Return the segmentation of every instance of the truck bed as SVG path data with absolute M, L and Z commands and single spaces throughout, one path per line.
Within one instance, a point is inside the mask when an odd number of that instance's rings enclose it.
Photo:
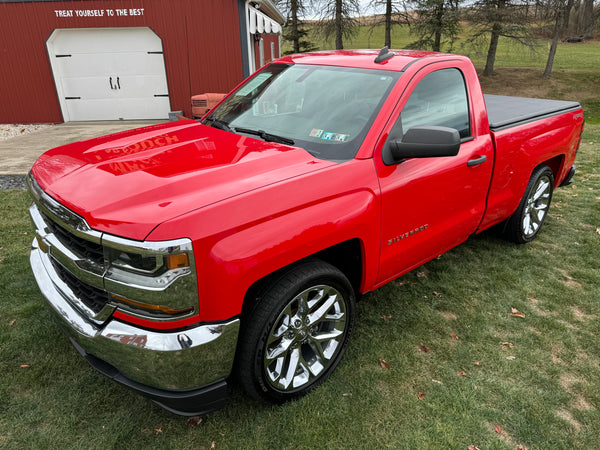
M 485 94 L 484 97 L 487 109 L 490 129 L 494 131 L 512 127 L 569 111 L 575 110 L 581 107 L 578 102 L 504 96 Z

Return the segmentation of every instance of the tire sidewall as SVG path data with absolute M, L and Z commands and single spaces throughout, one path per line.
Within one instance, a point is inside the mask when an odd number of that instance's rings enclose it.
M 547 217 L 553 196 L 554 184 L 554 176 L 552 170 L 547 166 L 544 165 L 537 168 L 533 173 L 528 184 L 524 195 L 515 214 L 511 219 L 509 225 L 509 234 L 511 239 L 518 243 L 526 243 L 530 242 L 537 237 Z M 543 176 L 547 176 L 551 185 L 548 202 L 548 206 L 539 226 L 535 232 L 529 236 L 525 235 L 523 228 L 523 223 L 526 213 L 526 204 L 538 182 Z
M 334 370 L 345 352 L 354 325 L 355 313 L 355 295 L 352 286 L 343 273 L 333 266 L 321 261 L 315 261 L 296 267 L 283 276 L 267 291 L 249 319 L 249 327 L 241 338 L 245 340 L 242 351 L 252 350 L 251 363 L 250 373 L 240 374 L 243 378 L 250 376 L 253 380 L 254 393 L 250 394 L 275 403 L 280 403 L 302 397 L 324 382 Z M 335 288 L 343 297 L 346 310 L 346 324 L 343 337 L 334 357 L 328 367 L 315 379 L 297 389 L 284 392 L 276 390 L 268 382 L 264 367 L 264 354 L 268 338 L 276 320 L 292 299 L 307 289 L 318 285 L 326 285 Z M 252 327 L 259 324 L 252 322 L 266 319 L 261 327 Z M 248 379 L 241 379 L 242 383 L 248 392 Z M 244 370 L 243 363 L 240 370 Z

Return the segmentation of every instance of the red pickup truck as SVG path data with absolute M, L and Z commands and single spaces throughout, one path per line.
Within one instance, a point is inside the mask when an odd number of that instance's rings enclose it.
M 235 377 L 251 396 L 275 402 L 298 398 L 325 381 L 342 357 L 354 325 L 356 298 L 427 262 L 490 226 L 501 224 L 509 240 L 525 244 L 538 234 L 550 207 L 553 188 L 570 183 L 584 120 L 579 103 L 483 95 L 471 60 L 457 55 L 383 49 L 308 53 L 281 58 L 269 64 L 241 84 L 199 122 L 186 119 L 66 145 L 44 153 L 27 176 L 33 203 L 30 210 L 36 229 L 30 260 L 37 283 L 72 343 L 94 368 L 178 414 L 199 415 L 224 405 L 228 382 Z

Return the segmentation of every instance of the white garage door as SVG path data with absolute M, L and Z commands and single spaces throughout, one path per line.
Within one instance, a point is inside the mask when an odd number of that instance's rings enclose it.
M 167 119 L 170 105 L 161 39 L 148 27 L 128 28 L 57 29 L 53 32 L 47 42 L 47 46 L 64 121 L 117 120 L 140 119 Z

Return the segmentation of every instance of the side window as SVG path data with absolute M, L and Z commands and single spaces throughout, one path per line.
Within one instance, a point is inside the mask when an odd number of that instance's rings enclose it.
M 410 127 L 428 125 L 449 127 L 459 131 L 461 138 L 470 137 L 470 130 L 469 109 L 465 82 L 461 72 L 456 68 L 437 70 L 425 76 L 414 89 L 402 111 L 399 120 L 402 131 L 394 133 L 403 135 Z M 397 122 L 394 128 L 399 127 Z

